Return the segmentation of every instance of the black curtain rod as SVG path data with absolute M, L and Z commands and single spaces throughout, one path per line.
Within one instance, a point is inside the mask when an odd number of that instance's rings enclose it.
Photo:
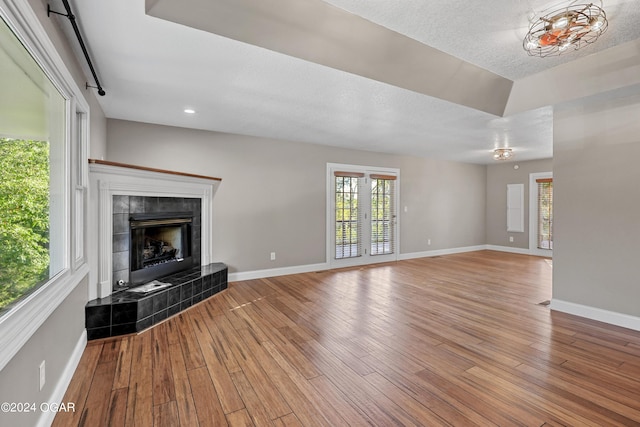
M 62 0 L 64 6 L 66 10 L 66 14 L 58 12 L 51 10 L 50 5 L 47 5 L 47 14 L 49 17 L 51 13 L 67 17 L 70 21 L 72 25 L 74 31 L 84 55 L 94 79 L 100 96 L 104 96 L 106 93 L 102 87 L 100 83 L 87 50 L 80 32 L 76 22 L 76 19 L 71 10 L 68 0 Z M 86 87 L 90 87 L 88 83 Z

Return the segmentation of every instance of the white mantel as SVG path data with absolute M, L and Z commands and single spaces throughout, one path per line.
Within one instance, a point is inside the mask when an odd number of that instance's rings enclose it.
M 201 198 L 201 265 L 213 263 L 213 238 L 212 233 L 213 197 L 222 179 L 216 178 L 103 161 L 90 160 L 89 170 L 90 186 L 90 195 L 88 221 L 88 243 L 90 259 L 90 269 L 89 300 L 110 296 L 113 288 L 112 277 L 113 213 L 113 196 L 119 195 L 132 196 Z

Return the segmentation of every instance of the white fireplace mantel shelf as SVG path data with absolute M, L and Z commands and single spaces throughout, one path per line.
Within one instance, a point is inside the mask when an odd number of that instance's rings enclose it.
M 132 196 L 201 198 L 201 265 L 213 263 L 213 197 L 221 182 L 220 178 L 159 169 L 100 160 L 89 159 L 90 194 L 88 229 L 91 270 L 89 288 L 89 300 L 107 297 L 112 293 L 113 285 L 112 281 L 113 217 L 113 196 L 125 195 Z

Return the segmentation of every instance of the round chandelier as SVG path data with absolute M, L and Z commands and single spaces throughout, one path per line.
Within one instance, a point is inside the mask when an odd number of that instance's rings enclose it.
M 606 30 L 608 26 L 606 15 L 602 7 L 602 0 L 599 6 L 592 3 L 581 3 L 574 1 L 567 6 L 561 7 L 555 6 L 545 10 L 533 18 L 530 28 L 523 41 L 523 46 L 529 55 L 543 57 L 559 55 L 572 49 L 576 50 L 595 42 Z

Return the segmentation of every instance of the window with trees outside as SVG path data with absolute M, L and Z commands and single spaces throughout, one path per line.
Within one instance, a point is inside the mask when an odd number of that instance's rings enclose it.
M 2 94 L 0 123 L 0 313 L 60 272 L 64 267 L 64 240 L 61 232 L 66 228 L 62 222 L 64 217 L 65 145 L 66 101 L 33 58 L 3 21 L 0 30 L 0 90 Z
M 8 363 L 66 299 L 90 274 L 86 256 L 86 222 L 88 167 L 87 163 L 89 105 L 29 3 L 22 0 L 0 0 L 0 370 Z

